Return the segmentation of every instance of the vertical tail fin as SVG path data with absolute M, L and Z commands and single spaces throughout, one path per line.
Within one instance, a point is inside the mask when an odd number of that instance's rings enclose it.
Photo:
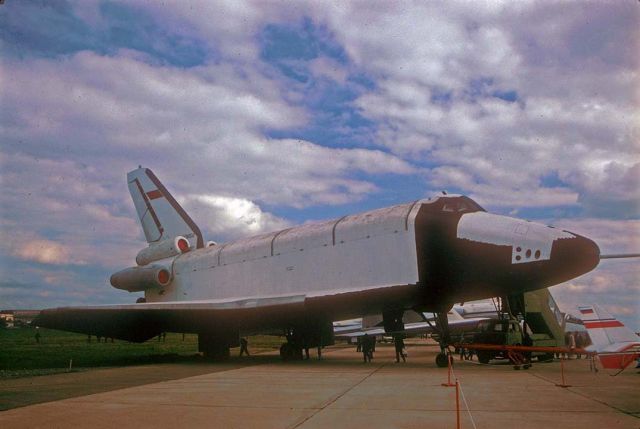
M 601 350 L 612 344 L 627 342 L 636 342 L 640 340 L 638 336 L 627 327 L 608 313 L 605 309 L 598 305 L 593 305 L 589 306 L 582 306 L 578 307 L 582 319 L 585 327 L 588 331 L 589 335 L 596 350 Z
M 611 369 L 623 369 L 640 355 L 640 338 L 634 332 L 612 316 L 603 308 L 598 305 L 592 305 L 588 306 L 579 306 L 580 315 L 592 341 L 592 345 L 588 349 L 597 352 L 603 367 Z
M 204 244 L 202 233 L 195 223 L 173 197 L 150 169 L 140 167 L 127 174 L 128 187 L 144 232 L 147 242 L 153 244 L 168 239 L 172 239 L 179 235 L 186 238 L 192 248 L 203 248 Z

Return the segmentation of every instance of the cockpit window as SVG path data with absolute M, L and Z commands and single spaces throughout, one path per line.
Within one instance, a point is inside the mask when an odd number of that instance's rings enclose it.
M 463 212 L 470 211 L 470 209 L 468 205 L 463 201 L 461 200 L 458 204 L 457 212 Z
M 461 199 L 464 203 L 466 205 L 467 209 L 466 211 L 472 212 L 481 211 L 486 211 L 486 210 L 470 198 L 462 196 Z
M 442 212 L 456 212 L 460 213 L 481 211 L 485 211 L 484 209 L 472 200 L 466 197 L 461 197 L 452 199 L 445 202 L 442 207 Z

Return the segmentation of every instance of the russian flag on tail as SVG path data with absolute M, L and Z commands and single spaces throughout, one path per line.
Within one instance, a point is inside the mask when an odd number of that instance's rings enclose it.
M 586 348 L 589 351 L 596 352 L 603 367 L 609 369 L 623 369 L 640 356 L 640 337 L 633 332 L 622 323 L 616 319 L 600 306 L 595 305 L 591 306 L 578 306 L 580 316 L 593 344 Z

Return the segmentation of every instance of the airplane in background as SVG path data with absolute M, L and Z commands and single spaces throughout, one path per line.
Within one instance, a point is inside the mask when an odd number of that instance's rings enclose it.
M 580 316 L 592 342 L 585 350 L 596 354 L 604 369 L 617 369 L 621 371 L 625 369 L 629 364 L 640 357 L 640 337 L 630 329 L 611 315 L 602 307 L 598 305 L 590 305 L 586 306 L 578 306 Z
M 488 299 L 457 304 L 453 306 L 452 310 L 458 313 L 462 318 L 489 317 L 496 317 L 501 312 L 500 297 Z
M 396 332 L 391 332 L 385 331 L 384 326 L 380 324 L 372 326 L 365 326 L 362 322 L 358 325 L 352 324 L 347 327 L 334 325 L 334 337 L 350 340 L 364 335 L 375 336 L 390 335 L 400 333 L 404 335 L 411 336 L 426 334 L 440 334 L 438 327 L 436 325 L 436 314 L 422 313 L 421 316 L 423 320 L 416 322 L 405 322 L 403 330 Z M 489 319 L 489 317 L 483 317 L 463 318 L 456 310 L 452 309 L 447 312 L 447 322 L 450 335 L 458 336 L 466 332 L 472 332 L 477 328 L 480 321 Z
M 330 345 L 333 340 L 333 321 L 382 313 L 384 331 L 388 333 L 404 329 L 403 315 L 406 310 L 436 313 L 437 325 L 442 328 L 441 347 L 449 343 L 447 313 L 454 303 L 526 292 L 561 283 L 591 271 L 599 264 L 600 250 L 592 240 L 571 232 L 520 219 L 488 213 L 472 199 L 458 195 L 443 195 L 321 222 L 308 224 L 220 244 L 205 241 L 199 228 L 151 170 L 141 167 L 127 174 L 129 189 L 148 244 L 136 256 L 136 266 L 114 273 L 110 278 L 112 287 L 131 292 L 144 292 L 144 298 L 133 304 L 54 308 L 43 310 L 34 323 L 38 326 L 139 342 L 145 341 L 163 332 L 189 332 L 198 334 L 199 350 L 209 357 L 223 358 L 229 355 L 229 348 L 238 344 L 239 336 L 278 329 L 286 334 L 287 341 L 281 349 L 282 357 L 301 355 L 302 346 Z

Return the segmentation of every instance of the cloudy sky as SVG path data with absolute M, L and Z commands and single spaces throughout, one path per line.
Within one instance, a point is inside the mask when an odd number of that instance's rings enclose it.
M 640 10 L 637 2 L 490 2 L 300 2 L 172 1 L 8 1 L 0 7 L 0 183 L 0 308 L 38 308 L 65 305 L 133 302 L 136 297 L 109 287 L 109 274 L 130 265 L 145 243 L 126 185 L 126 173 L 140 164 L 153 169 L 201 227 L 207 239 L 223 241 L 307 221 L 324 219 L 427 197 L 442 190 L 469 195 L 488 210 L 560 226 L 597 240 L 603 253 L 640 252 L 640 84 L 639 73 Z M 563 309 L 579 303 L 601 303 L 635 329 L 640 329 L 640 269 L 638 261 L 605 260 L 594 272 L 551 289 Z

